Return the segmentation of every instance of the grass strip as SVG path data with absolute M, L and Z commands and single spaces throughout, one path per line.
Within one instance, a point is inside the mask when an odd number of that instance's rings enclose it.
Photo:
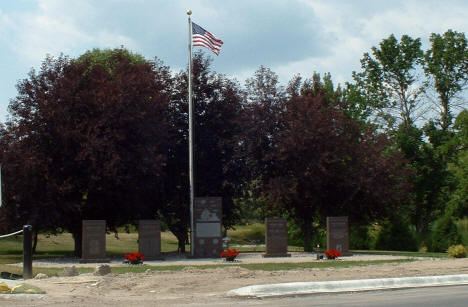
M 372 250 L 353 250 L 349 251 L 353 254 L 372 255 L 386 255 L 397 256 L 418 257 L 443 258 L 448 258 L 447 253 L 425 252 L 426 253 L 421 252 L 417 252 L 397 251 L 392 251 Z
M 311 269 L 316 268 L 316 269 L 339 268 L 346 268 L 360 266 L 376 265 L 394 263 L 394 264 L 416 261 L 413 259 L 399 259 L 395 260 L 383 260 L 361 261 L 325 261 L 297 263 L 261 263 L 241 264 L 240 266 L 247 269 L 252 270 L 275 271 L 286 270 L 307 269 Z
M 142 265 L 132 266 L 134 265 L 113 267 L 110 269 L 114 274 L 137 273 L 145 273 L 148 269 L 152 271 L 181 271 L 187 268 L 192 268 L 200 270 L 211 269 L 224 268 L 232 266 L 238 266 L 249 270 L 274 271 L 308 269 L 346 268 L 359 266 L 378 265 L 382 264 L 395 263 L 395 264 L 416 261 L 413 259 L 400 259 L 396 260 L 384 260 L 362 261 L 324 261 L 314 262 L 292 263 L 257 263 L 247 264 L 237 263 L 229 264 L 231 263 L 206 265 L 180 265 L 158 266 Z M 33 274 L 34 276 L 39 273 L 43 273 L 49 276 L 57 276 L 63 271 L 63 267 L 57 268 L 33 267 Z M 22 267 L 0 264 L 0 271 L 10 272 L 16 274 L 22 274 Z M 89 267 L 78 267 L 79 274 L 89 273 L 93 272 L 95 268 Z
M 112 272 L 117 274 L 132 273 L 142 273 L 149 269 L 152 271 L 181 271 L 187 268 L 192 268 L 200 270 L 209 269 L 226 268 L 224 267 L 237 266 L 250 270 L 274 271 L 289 270 L 316 268 L 320 269 L 335 268 L 344 268 L 358 266 L 377 265 L 391 263 L 402 263 L 416 261 L 412 259 L 399 259 L 397 260 L 384 260 L 362 261 L 331 261 L 315 262 L 293 263 L 250 263 L 252 264 L 232 263 L 215 264 L 205 265 L 183 265 L 155 266 L 145 265 L 122 267 L 112 267 Z

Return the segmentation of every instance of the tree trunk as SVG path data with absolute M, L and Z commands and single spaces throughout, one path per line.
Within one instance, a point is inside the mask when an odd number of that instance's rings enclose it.
M 304 217 L 303 222 L 303 228 L 302 228 L 304 239 L 304 251 L 307 252 L 311 252 L 313 251 L 312 234 L 312 222 L 310 218 L 308 217 Z
M 82 233 L 81 229 L 77 229 L 79 230 L 72 230 L 72 234 L 74 241 L 74 255 L 81 258 L 82 254 Z
M 186 252 L 185 247 L 186 244 L 188 239 L 187 234 L 185 231 L 180 231 L 176 232 L 173 232 L 173 233 L 176 237 L 178 241 L 178 253 L 181 254 L 182 254 Z
M 441 127 L 443 131 L 447 131 L 449 127 L 451 124 L 452 118 L 449 109 L 449 102 L 448 98 L 444 97 L 443 99 L 442 97 L 442 103 L 443 111 L 441 114 Z
M 36 252 L 37 245 L 38 239 L 38 230 L 36 229 L 34 229 L 33 244 L 32 249 L 32 253 L 35 254 Z
M 185 239 L 179 238 L 178 239 L 178 253 L 181 254 L 185 253 L 186 251 L 185 249 L 186 237 Z

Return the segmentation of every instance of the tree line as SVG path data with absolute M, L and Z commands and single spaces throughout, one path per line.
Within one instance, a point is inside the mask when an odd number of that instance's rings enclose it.
M 331 75 L 314 73 L 308 80 L 295 75 L 285 87 L 280 84 L 277 75 L 262 65 L 244 84 L 211 70 L 211 60 L 197 52 L 193 58 L 194 142 L 195 196 L 221 196 L 223 200 L 223 225 L 226 229 L 238 223 L 248 210 L 261 209 L 264 214 L 284 215 L 299 228 L 306 252 L 314 247 L 314 235 L 324 223 L 326 216 L 348 215 L 352 225 L 368 225 L 375 222 L 414 226 L 432 249 L 434 241 L 425 237 L 443 216 L 444 225 L 450 225 L 453 217 L 468 216 L 467 186 L 468 180 L 468 114 L 463 94 L 468 80 L 468 49 L 464 34 L 449 30 L 442 35 L 432 34 L 430 50 L 422 51 L 420 40 L 404 36 L 399 41 L 392 35 L 363 56 L 361 72 L 353 72 L 353 82 L 334 86 Z M 123 48 L 109 50 L 92 50 L 75 59 L 62 55 L 56 58 L 47 57 L 38 71 L 33 69 L 26 78 L 17 83 L 18 94 L 9 104 L 9 118 L 0 128 L 3 204 L 0 210 L 0 227 L 4 232 L 28 223 L 34 225 L 34 230 L 55 233 L 68 230 L 74 237 L 76 255 L 81 255 L 81 220 L 86 219 L 105 219 L 110 231 L 139 219 L 159 218 L 178 239 L 180 251 L 185 251 L 190 229 L 188 166 L 188 78 L 186 70 L 174 73 L 158 59 L 148 60 Z M 427 121 L 422 115 L 434 115 Z

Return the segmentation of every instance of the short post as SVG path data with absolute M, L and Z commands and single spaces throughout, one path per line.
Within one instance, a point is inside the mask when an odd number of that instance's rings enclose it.
M 30 225 L 24 225 L 23 230 L 23 277 L 24 279 L 28 279 L 32 278 L 32 226 Z

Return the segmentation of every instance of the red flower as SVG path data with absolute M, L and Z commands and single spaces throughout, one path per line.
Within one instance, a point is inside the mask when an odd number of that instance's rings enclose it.
M 133 252 L 135 253 L 131 253 L 125 254 L 125 259 L 130 262 L 133 263 L 138 263 L 145 258 L 140 252 Z
M 221 257 L 224 258 L 226 258 L 226 261 L 233 261 L 240 253 L 235 249 L 227 249 L 221 253 Z
M 334 249 L 328 249 L 330 250 L 325 250 L 324 254 L 330 259 L 334 259 L 340 256 L 341 256 L 341 254 L 338 250 Z

